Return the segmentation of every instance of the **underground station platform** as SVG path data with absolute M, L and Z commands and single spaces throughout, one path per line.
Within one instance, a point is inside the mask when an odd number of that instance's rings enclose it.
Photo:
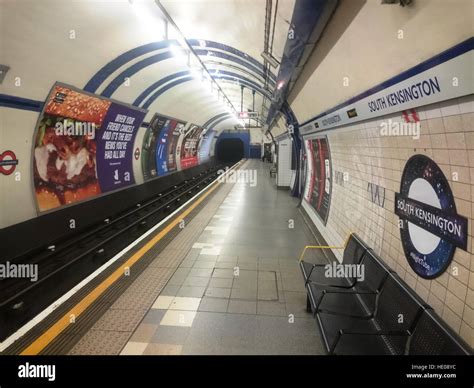
M 169 377 L 177 383 L 211 383 L 219 373 L 236 383 L 291 381 L 295 383 L 473 387 L 472 367 L 474 339 L 474 4 L 472 0 L 105 0 L 2 0 L 0 12 L 0 387 L 145 384 L 147 380 Z

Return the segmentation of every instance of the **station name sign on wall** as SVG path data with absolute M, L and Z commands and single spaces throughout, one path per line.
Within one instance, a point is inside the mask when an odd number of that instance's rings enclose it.
M 400 219 L 400 227 L 401 239 L 406 258 L 412 269 L 421 277 L 430 279 L 440 276 L 450 264 L 456 248 L 467 250 L 468 226 L 468 220 L 457 213 L 454 198 L 449 183 L 438 165 L 425 155 L 415 155 L 407 161 L 402 177 L 400 192 L 395 194 L 395 213 Z
M 300 131 L 303 136 L 315 132 L 327 130 L 361 121 L 372 119 L 385 115 L 468 95 L 474 93 L 474 82 L 472 70 L 472 64 L 474 63 L 473 38 L 472 38 L 430 60 L 415 67 L 381 84 L 318 116 L 302 125 Z

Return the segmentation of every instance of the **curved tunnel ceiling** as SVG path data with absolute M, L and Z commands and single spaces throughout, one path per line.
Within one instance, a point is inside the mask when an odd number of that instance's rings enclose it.
M 208 81 L 189 63 L 188 57 L 179 50 L 179 33 L 170 28 L 166 32 L 163 16 L 152 0 L 100 2 L 89 0 L 78 2 L 67 2 L 59 0 L 45 0 L 41 2 L 16 3 L 14 7 L 5 6 L 2 32 L 5 44 L 4 51 L 9 55 L 4 60 L 14 72 L 27 81 L 21 89 L 5 85 L 5 93 L 20 97 L 43 101 L 55 81 L 65 82 L 91 92 L 149 109 L 148 120 L 157 112 L 202 125 L 220 114 L 218 120 L 209 121 L 219 131 L 240 123 L 218 97 Z M 265 2 L 252 0 L 219 2 L 219 7 L 209 7 L 208 2 L 160 1 L 223 92 L 237 110 L 241 108 L 241 86 L 244 86 L 242 110 L 254 109 L 259 113 L 275 84 L 275 68 L 271 73 L 265 90 L 263 58 L 259 57 L 264 45 Z M 280 2 L 275 22 L 274 56 L 278 58 L 282 52 L 294 4 L 293 0 Z M 54 62 L 58 70 L 52 75 L 47 64 Z M 235 23 L 236 12 L 247 16 Z M 33 56 L 38 59 L 34 63 L 24 60 Z M 17 25 L 28 26 L 20 31 L 16 29 Z M 57 50 L 45 50 L 57 46 Z M 73 30 L 75 38 L 70 38 Z

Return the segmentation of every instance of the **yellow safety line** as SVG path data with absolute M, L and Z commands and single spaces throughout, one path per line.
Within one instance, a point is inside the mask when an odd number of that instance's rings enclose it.
M 317 246 L 313 246 L 309 245 L 305 246 L 300 256 L 299 261 L 301 262 L 307 249 L 345 249 L 351 236 L 353 233 L 352 231 L 347 238 L 344 244 L 344 246 L 322 246 L 324 245 Z
M 95 301 L 115 282 L 123 276 L 125 267 L 130 267 L 142 258 L 142 256 L 164 237 L 185 217 L 192 211 L 212 192 L 220 185 L 214 182 L 212 187 L 187 209 L 181 213 L 168 225 L 151 240 L 130 257 L 124 264 L 110 275 L 83 299 L 72 308 L 52 326 L 19 354 L 24 355 L 36 355 L 40 352 L 58 336 L 62 332 L 70 325 L 71 315 L 76 319 L 81 314 Z

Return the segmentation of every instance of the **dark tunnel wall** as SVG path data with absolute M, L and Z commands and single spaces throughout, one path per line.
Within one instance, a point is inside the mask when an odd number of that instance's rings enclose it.
M 216 155 L 218 160 L 224 162 L 236 162 L 244 157 L 244 144 L 242 140 L 238 138 L 229 138 L 227 139 L 222 139 L 216 146 Z

